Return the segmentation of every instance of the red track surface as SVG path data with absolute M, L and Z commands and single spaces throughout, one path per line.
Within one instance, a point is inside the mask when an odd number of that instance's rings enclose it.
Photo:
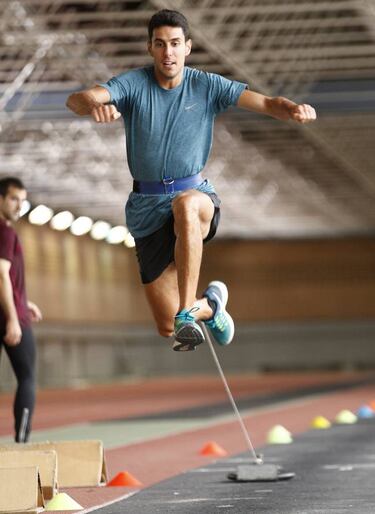
M 227 401 L 220 379 L 208 377 L 191 377 L 186 379 L 171 379 L 155 380 L 137 384 L 126 384 L 98 387 L 76 391 L 57 390 L 40 392 L 38 398 L 38 408 L 35 416 L 34 429 L 48 428 L 88 421 L 122 418 L 130 416 L 164 412 Z M 129 471 L 147 486 L 192 468 L 208 464 L 212 460 L 199 454 L 199 450 L 209 441 L 214 440 L 232 454 L 246 451 L 245 439 L 235 418 L 231 421 L 160 438 L 107 450 L 106 457 L 110 478 L 120 471 Z M 245 423 L 250 433 L 253 444 L 257 447 L 265 444 L 267 431 L 277 424 L 284 425 L 293 435 L 309 429 L 313 418 L 320 414 L 332 420 L 341 409 L 349 409 L 355 411 L 363 404 L 369 403 L 375 399 L 375 386 L 365 386 L 339 392 L 310 397 L 294 402 L 271 406 L 245 417 Z M 315 385 L 342 383 L 364 376 L 355 373 L 339 374 L 320 373 L 316 374 L 275 374 L 256 377 L 229 377 L 228 381 L 235 398 L 295 390 Z M 127 493 L 132 489 L 114 487 L 108 488 L 72 489 L 68 491 L 83 507 L 99 505 Z M 2 434 L 10 434 L 12 423 L 10 415 L 11 395 L 1 395 L 0 400 L 0 421 Z
M 33 429 L 45 429 L 70 425 L 76 423 L 114 419 L 119 419 L 131 416 L 165 412 L 226 401 L 226 396 L 219 377 L 194 377 L 159 379 L 135 383 L 120 383 L 73 390 L 61 389 L 39 391 L 37 398 L 37 405 L 34 417 Z M 281 374 L 255 376 L 228 376 L 228 382 L 235 397 L 252 396 L 292 390 L 316 385 L 345 382 L 362 375 L 354 373 L 337 374 L 327 373 L 303 374 Z M 0 399 L 0 435 L 11 435 L 13 430 L 12 408 L 13 394 L 1 394 Z

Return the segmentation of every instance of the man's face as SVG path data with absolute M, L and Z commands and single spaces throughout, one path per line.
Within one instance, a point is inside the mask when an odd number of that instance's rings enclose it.
M 22 206 L 23 202 L 26 200 L 27 194 L 25 190 L 10 186 L 7 193 L 5 197 L 0 195 L 0 216 L 6 220 L 10 222 L 15 222 L 19 219 Z
M 152 39 L 148 44 L 148 50 L 154 60 L 154 64 L 157 74 L 160 74 L 164 79 L 171 80 L 177 77 L 183 70 L 186 56 L 190 55 L 191 47 L 191 39 L 186 41 L 183 31 L 181 27 L 162 26 L 154 29 Z

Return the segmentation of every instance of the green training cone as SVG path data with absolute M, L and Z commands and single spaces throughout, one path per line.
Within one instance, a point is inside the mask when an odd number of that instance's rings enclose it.
M 270 444 L 288 444 L 292 442 L 293 440 L 291 434 L 286 428 L 281 425 L 276 425 L 268 432 L 267 437 L 267 443 Z
M 84 508 L 80 505 L 66 493 L 58 493 L 48 502 L 46 506 L 45 511 L 52 511 L 77 510 Z
M 338 413 L 335 419 L 336 423 L 343 424 L 352 424 L 356 423 L 358 417 L 349 410 L 342 410 L 342 411 Z
M 318 416 L 313 419 L 311 424 L 312 428 L 319 429 L 326 429 L 332 426 L 329 420 L 322 416 Z

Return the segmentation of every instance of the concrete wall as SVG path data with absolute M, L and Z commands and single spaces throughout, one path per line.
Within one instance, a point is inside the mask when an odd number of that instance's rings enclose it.
M 208 277 L 223 277 L 230 285 L 230 305 L 238 322 L 290 320 L 296 321 L 320 320 L 375 319 L 375 239 L 359 239 L 325 240 L 270 241 L 220 241 L 207 247 L 204 265 L 204 275 Z
M 35 331 L 38 342 L 38 387 L 77 387 L 93 383 L 153 376 L 192 374 L 217 374 L 208 346 L 204 344 L 194 352 L 174 352 L 171 348 L 171 341 L 158 337 L 152 327 L 119 326 L 115 328 L 85 327 L 65 327 L 41 324 Z M 343 370 L 375 368 L 374 342 L 375 338 L 375 322 L 335 322 L 288 323 L 282 322 L 268 324 L 256 323 L 249 325 L 238 324 L 235 339 L 229 348 L 215 347 L 224 371 L 230 373 L 250 373 L 267 371 L 328 369 Z M 1 391 L 12 389 L 15 383 L 8 360 L 4 354 L 0 367 Z

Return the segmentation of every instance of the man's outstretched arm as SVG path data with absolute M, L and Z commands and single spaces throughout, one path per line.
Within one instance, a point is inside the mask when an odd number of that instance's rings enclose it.
M 283 97 L 268 97 L 252 91 L 246 90 L 241 94 L 237 103 L 238 107 L 248 110 L 267 115 L 280 120 L 290 120 L 302 123 L 307 123 L 316 120 L 316 113 L 314 108 L 307 104 L 297 104 Z
M 116 109 L 114 105 L 110 105 L 110 94 L 104 87 L 98 86 L 92 87 L 94 88 L 71 94 L 68 98 L 66 104 L 67 107 L 76 114 L 83 116 L 90 115 L 97 123 L 109 123 L 118 119 L 121 115 Z

